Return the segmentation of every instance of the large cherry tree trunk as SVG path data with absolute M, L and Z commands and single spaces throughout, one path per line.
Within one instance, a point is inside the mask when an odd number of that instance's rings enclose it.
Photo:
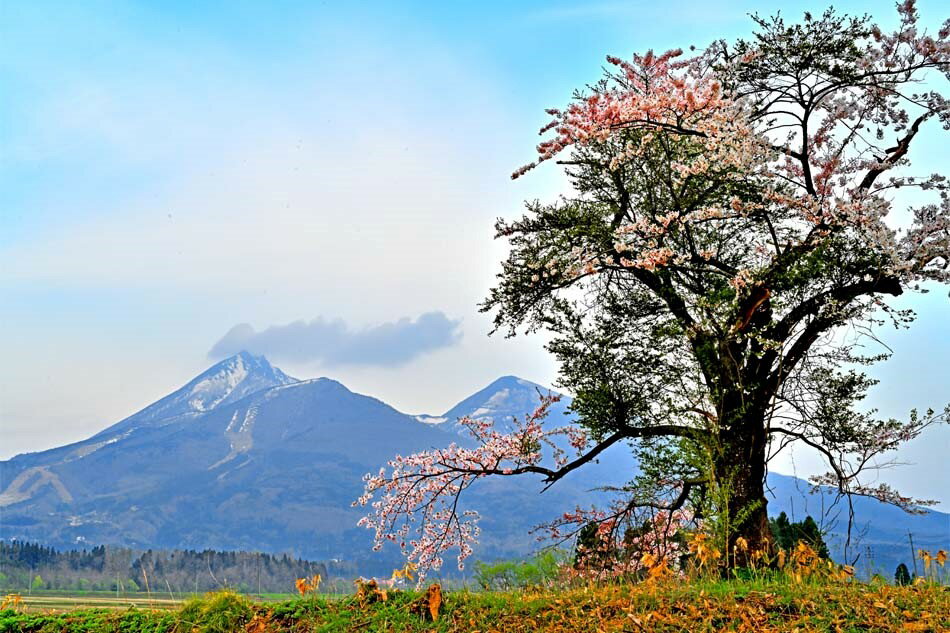
M 770 550 L 774 544 L 769 525 L 765 492 L 765 484 L 767 449 L 767 435 L 765 429 L 765 413 L 762 407 L 735 402 L 736 398 L 726 398 L 719 419 L 724 422 L 718 437 L 719 442 L 713 462 L 713 474 L 723 494 L 720 511 L 722 519 L 726 521 L 729 552 L 727 559 L 730 564 L 744 565 L 746 561 L 744 553 L 759 550 Z M 735 547 L 736 540 L 741 537 L 747 542 L 748 550 Z

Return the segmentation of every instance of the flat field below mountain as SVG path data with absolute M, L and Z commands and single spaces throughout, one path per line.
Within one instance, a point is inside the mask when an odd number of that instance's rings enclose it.
M 426 631 L 480 633 L 623 631 L 742 631 L 746 632 L 793 631 L 950 631 L 950 588 L 934 584 L 900 587 L 883 584 L 839 583 L 796 583 L 784 581 L 709 581 L 696 580 L 580 587 L 568 589 L 508 592 L 449 591 L 432 600 L 432 592 L 400 591 L 355 595 L 339 598 L 309 597 L 258 604 L 232 592 L 209 594 L 170 610 L 140 606 L 123 610 L 87 608 L 61 613 L 20 613 L 10 609 L 0 612 L 0 633 L 77 632 L 178 633 L 188 631 L 215 633 L 243 631 L 250 633 L 314 631 Z M 430 606 L 439 614 L 433 621 Z

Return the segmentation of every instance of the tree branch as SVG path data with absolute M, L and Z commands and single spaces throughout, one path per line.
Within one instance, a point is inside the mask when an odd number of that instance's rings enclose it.
M 857 188 L 867 192 L 881 174 L 892 167 L 902 158 L 906 155 L 910 147 L 911 142 L 918 132 L 921 124 L 935 113 L 932 111 L 928 111 L 917 118 L 909 129 L 906 135 L 899 140 L 896 146 L 885 150 L 889 155 L 883 160 L 879 161 L 880 165 L 868 171 Z

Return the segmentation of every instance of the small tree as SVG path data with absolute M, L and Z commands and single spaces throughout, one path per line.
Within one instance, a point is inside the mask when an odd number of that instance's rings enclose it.
M 785 512 L 781 512 L 777 518 L 770 521 L 771 532 L 777 546 L 783 549 L 790 550 L 801 541 L 812 547 L 821 558 L 830 558 L 830 553 L 824 540 L 821 530 L 815 520 L 809 514 L 802 522 L 790 523 Z
M 771 532 L 775 540 L 777 546 L 784 549 L 788 549 L 793 545 L 791 537 L 791 524 L 785 512 L 783 510 L 776 518 L 770 521 Z
M 897 567 L 895 573 L 895 583 L 899 586 L 905 586 L 911 584 L 911 577 L 909 571 L 907 567 L 904 563 L 900 563 Z
M 574 458 L 545 467 L 538 448 L 547 434 L 537 413 L 519 435 L 479 428 L 480 450 L 466 454 L 457 449 L 394 461 L 394 471 L 369 478 L 364 503 L 378 491 L 386 494 L 364 523 L 376 529 L 378 543 L 390 538 L 407 546 L 408 555 L 436 561 L 445 547 L 459 546 L 463 559 L 477 530 L 475 514 L 459 520 L 457 497 L 477 476 L 539 474 L 551 485 L 615 444 L 631 444 L 648 476 L 631 483 L 607 511 L 568 513 L 558 526 L 578 530 L 592 520 L 608 525 L 618 539 L 639 510 L 672 514 L 690 508 L 716 529 L 730 552 L 740 536 L 751 552 L 770 542 L 764 483 L 768 461 L 792 442 L 809 446 L 827 458 L 829 473 L 812 480 L 847 495 L 867 495 L 914 512 L 924 502 L 903 496 L 885 484 L 867 485 L 861 476 L 885 455 L 950 413 L 911 413 L 908 421 L 881 420 L 856 408 L 874 381 L 857 369 L 886 356 L 863 352 L 859 342 L 886 318 L 904 326 L 913 315 L 891 308 L 886 300 L 925 284 L 950 282 L 950 200 L 945 176 L 908 174 L 912 146 L 929 123 L 950 127 L 950 107 L 936 85 L 950 75 L 950 20 L 933 36 L 920 28 L 913 0 L 899 4 L 900 26 L 890 34 L 868 21 L 827 12 L 795 24 L 757 17 L 753 39 L 716 43 L 685 61 L 680 50 L 607 59 L 615 69 L 563 109 L 554 109 L 536 161 L 516 171 L 515 177 L 558 157 L 573 185 L 573 193 L 552 204 L 529 203 L 521 220 L 497 222 L 498 235 L 508 239 L 512 250 L 483 309 L 494 312 L 496 327 L 509 331 L 546 329 L 554 336 L 549 348 L 561 364 L 561 386 L 571 389 L 584 440 Z M 391 532 L 392 512 L 422 512 L 421 538 L 406 544 L 405 531 Z M 938 193 L 936 203 L 911 208 L 901 194 L 913 188 Z M 433 515 L 433 499 L 446 495 L 455 500 Z M 900 232 L 893 225 L 895 210 L 909 218 Z

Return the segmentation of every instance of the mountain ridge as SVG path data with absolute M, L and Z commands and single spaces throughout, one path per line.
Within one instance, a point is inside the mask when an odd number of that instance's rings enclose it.
M 301 380 L 288 376 L 264 359 L 244 353 L 222 360 L 175 391 L 82 442 L 0 461 L 0 539 L 45 540 L 49 545 L 106 544 L 148 547 L 284 550 L 289 547 L 299 555 L 364 560 L 371 566 L 396 557 L 370 559 L 370 534 L 354 525 L 360 513 L 349 505 L 360 493 L 363 473 L 374 471 L 396 455 L 444 446 L 452 441 L 461 442 L 456 417 L 490 417 L 503 427 L 514 416 L 524 416 L 537 406 L 540 385 L 514 376 L 502 376 L 438 416 L 410 416 L 371 396 L 357 393 L 330 377 Z M 565 478 L 540 498 L 540 481 L 527 479 L 478 482 L 467 501 L 483 514 L 483 543 L 477 555 L 490 557 L 519 556 L 536 547 L 529 528 L 565 510 L 603 500 L 590 489 L 612 477 L 631 479 L 636 467 L 625 446 Z M 804 481 L 776 474 L 768 482 L 776 487 L 775 510 L 795 509 Z M 870 537 L 889 562 L 901 555 L 900 531 L 905 524 L 894 519 L 895 530 L 870 530 Z M 934 514 L 913 529 L 941 544 L 940 524 L 950 525 L 950 515 Z M 563 395 L 548 419 L 569 413 L 570 398 Z M 864 504 L 861 513 L 882 515 L 874 506 Z

